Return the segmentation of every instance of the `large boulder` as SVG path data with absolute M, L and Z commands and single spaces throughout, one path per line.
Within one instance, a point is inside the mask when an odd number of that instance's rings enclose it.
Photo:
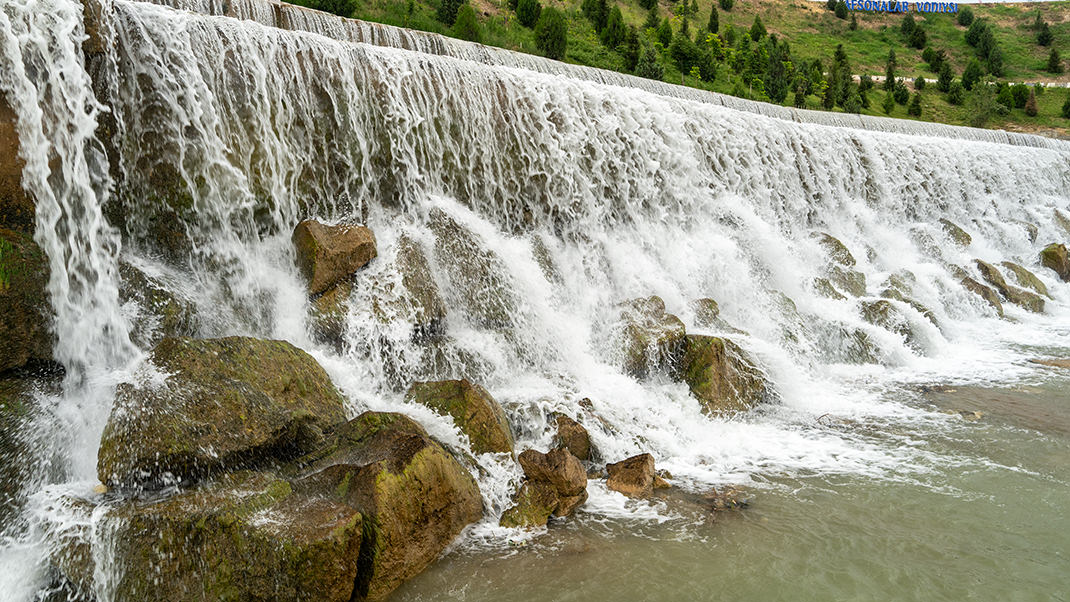
M 964 275 L 960 280 L 961 285 L 971 292 L 979 296 L 995 309 L 1001 318 L 1004 314 L 1003 308 L 998 294 L 995 290 L 983 284 L 968 276 Z
M 606 484 L 609 489 L 619 492 L 629 497 L 642 498 L 648 497 L 654 492 L 656 477 L 654 457 L 647 452 L 615 463 L 608 464 L 606 468 L 608 475 Z
M 112 504 L 102 520 L 109 533 L 108 586 L 114 600 L 137 600 L 145 602 L 199 602 L 205 600 L 260 601 L 266 600 L 351 601 L 357 583 L 365 521 L 359 511 L 333 496 L 327 496 L 267 473 L 237 472 L 197 488 L 161 498 L 131 499 Z M 63 572 L 83 590 L 91 589 L 93 556 L 71 545 L 56 559 Z
M 49 265 L 45 254 L 29 235 L 0 227 L 0 342 L 0 372 L 19 367 L 35 361 L 52 361 L 51 310 L 46 289 L 49 272 Z
M 563 517 L 572 514 L 587 498 L 587 474 L 579 460 L 566 449 L 558 448 L 544 454 L 530 449 L 521 453 L 518 458 L 525 475 L 525 480 L 514 500 L 516 504 L 501 515 L 500 524 L 507 527 L 536 527 L 545 525 L 551 516 Z
M 650 297 L 635 299 L 625 303 L 620 316 L 621 320 L 618 326 L 619 347 L 624 370 L 628 373 L 641 378 L 654 371 L 670 371 L 678 362 L 684 347 L 686 331 L 683 322 L 674 315 L 666 313 L 663 300 L 655 295 Z
M 496 400 L 481 386 L 464 379 L 413 383 L 406 394 L 407 399 L 435 410 L 451 417 L 457 426 L 468 436 L 472 451 L 477 454 L 488 453 L 512 453 L 514 445 L 513 436 L 504 412 Z
M 722 338 L 700 335 L 686 335 L 685 349 L 678 376 L 687 384 L 706 412 L 712 414 L 747 410 L 770 397 L 771 392 L 765 376 L 744 351 L 732 342 Z
M 292 235 L 292 239 L 296 251 L 298 267 L 307 280 L 310 294 L 317 295 L 323 293 L 333 286 L 349 278 L 359 269 L 377 256 L 375 237 L 371 230 L 363 226 L 351 225 L 326 225 L 313 220 L 304 220 L 297 225 Z
M 828 280 L 833 284 L 841 291 L 845 292 L 855 297 L 860 297 L 866 295 L 866 278 L 864 274 L 858 271 L 849 269 L 839 265 L 833 265 L 828 269 L 827 274 Z
M 588 461 L 592 459 L 592 446 L 587 429 L 571 418 L 563 414 L 555 414 L 554 419 L 556 430 L 555 442 L 559 447 L 567 450 L 578 459 L 582 461 Z
M 180 480 L 194 479 L 221 468 L 245 465 L 271 454 L 294 452 L 318 442 L 323 430 L 345 419 L 344 401 L 326 374 L 312 357 L 287 342 L 234 337 L 208 340 L 164 338 L 152 352 L 153 364 L 170 375 L 163 384 L 121 385 L 117 391 L 115 404 L 103 433 L 98 458 L 98 476 L 103 483 L 126 486 L 158 482 L 172 478 Z
M 958 245 L 962 247 L 968 247 L 972 242 L 972 237 L 963 229 L 954 223 L 941 217 L 938 221 L 947 236 Z
M 824 248 L 830 260 L 840 265 L 848 267 L 852 267 L 856 265 L 856 261 L 849 249 L 838 239 L 826 233 L 818 232 L 813 235 L 819 244 Z
M 1040 252 L 1040 259 L 1043 266 L 1055 271 L 1064 282 L 1070 282 L 1070 259 L 1068 259 L 1066 246 L 1062 244 L 1050 244 Z
M 983 278 L 987 282 L 1001 294 L 1005 299 L 1030 311 L 1041 313 L 1044 308 L 1044 300 L 1037 294 L 1010 286 L 996 267 L 984 261 L 977 259 L 975 263 Z
M 1007 261 L 1003 261 L 1001 264 L 1004 268 L 1011 272 L 1020 286 L 1027 287 L 1031 289 L 1037 293 L 1046 297 L 1052 298 L 1046 286 L 1033 272 L 1022 266 L 1013 262 Z
M 400 275 L 403 291 L 399 291 L 400 302 L 406 311 L 413 319 L 413 338 L 418 341 L 435 340 L 440 339 L 444 334 L 447 309 L 436 284 L 426 256 L 418 244 L 406 235 L 399 238 L 396 260 L 396 269 Z
M 364 539 L 359 560 L 360 566 L 353 599 L 379 600 L 432 563 L 464 528 L 482 517 L 482 498 L 476 482 L 464 467 L 416 423 L 401 414 L 367 412 L 337 428 L 324 447 L 294 462 L 295 486 L 308 487 L 326 497 L 343 502 L 359 511 L 364 517 Z
M 121 303 L 134 302 L 140 310 L 134 322 L 134 328 L 131 336 L 141 347 L 151 347 L 163 337 L 193 336 L 196 332 L 196 308 L 193 302 L 174 290 L 161 278 L 151 275 L 129 261 L 119 261 L 120 282 L 119 287 L 119 298 Z

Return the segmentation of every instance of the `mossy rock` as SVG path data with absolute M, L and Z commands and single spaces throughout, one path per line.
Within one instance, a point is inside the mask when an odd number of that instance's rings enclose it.
M 546 483 L 525 481 L 521 486 L 513 500 L 514 504 L 503 513 L 499 521 L 500 526 L 510 528 L 523 528 L 528 529 L 541 527 L 546 525 L 560 503 L 559 497 L 553 487 Z
M 1002 275 L 995 266 L 978 259 L 975 262 L 984 280 L 999 292 L 1003 298 L 1030 311 L 1037 313 L 1043 312 L 1044 306 L 1044 300 L 1039 295 L 1008 285 Z
M 695 317 L 695 325 L 701 328 L 706 328 L 717 331 L 722 331 L 735 334 L 746 334 L 745 332 L 734 327 L 720 317 L 720 311 L 717 302 L 711 298 L 701 298 L 695 300 L 690 303 L 690 307 Z
M 856 261 L 854 257 L 847 247 L 838 239 L 826 233 L 819 232 L 814 235 L 818 242 L 825 250 L 828 255 L 830 260 L 842 266 L 848 267 L 852 267 L 856 265 Z
M 948 237 L 959 246 L 964 248 L 969 246 L 972 242 L 972 238 L 970 234 L 954 223 L 941 217 L 938 221 L 943 230 Z
M 1042 265 L 1056 272 L 1063 282 L 1070 282 L 1070 262 L 1065 245 L 1053 243 L 1044 248 L 1040 253 L 1040 260 Z
M 404 289 L 401 298 L 408 311 L 414 317 L 413 336 L 416 341 L 440 340 L 445 332 L 445 321 L 447 314 L 447 307 L 441 296 L 431 270 L 427 257 L 417 243 L 407 236 L 402 236 L 398 243 L 396 267 L 401 276 L 401 282 Z
M 899 335 L 903 337 L 907 345 L 917 349 L 919 348 L 916 334 L 906 316 L 889 300 L 882 299 L 874 301 L 863 301 L 861 305 L 863 319 L 869 323 Z
M 818 277 L 813 280 L 814 291 L 819 295 L 826 298 L 834 300 L 844 300 L 848 298 L 845 296 L 836 289 L 828 278 Z
M 1056 225 L 1062 230 L 1064 234 L 1070 235 L 1070 217 L 1056 207 L 1053 211 L 1053 218 Z
M 193 302 L 172 291 L 162 279 L 151 276 L 133 264 L 120 260 L 119 265 L 120 284 L 119 289 L 119 298 L 121 303 L 136 302 L 142 311 L 135 320 L 132 338 L 140 347 L 151 347 L 163 337 L 193 336 L 197 332 L 196 308 Z
M 343 282 L 331 288 L 312 299 L 309 314 L 309 325 L 312 337 L 321 343 L 333 346 L 337 351 L 341 352 L 344 346 L 344 338 L 346 327 L 346 319 L 353 288 L 353 282 Z
M 836 264 L 830 268 L 828 272 L 829 281 L 833 284 L 840 290 L 849 294 L 855 297 L 860 297 L 866 295 L 866 278 L 863 273 L 845 268 Z
M 561 414 L 555 414 L 551 417 L 556 428 L 555 442 L 560 448 L 568 450 L 573 456 L 582 461 L 590 461 L 593 456 L 593 449 L 589 434 L 586 428 L 568 416 Z
M 880 295 L 882 298 L 894 300 L 907 304 L 927 318 L 934 325 L 939 326 L 935 313 L 929 308 L 913 298 L 913 289 L 917 282 L 914 274 L 907 270 L 902 270 L 889 276 L 885 281 Z
M 293 486 L 319 492 L 320 496 L 352 506 L 364 516 L 363 535 L 354 599 L 381 600 L 406 580 L 416 575 L 433 562 L 464 528 L 482 517 L 482 498 L 475 480 L 440 444 L 431 439 L 418 424 L 400 414 L 367 412 L 337 428 L 322 448 L 297 460 L 287 469 L 295 478 Z
M 1030 288 L 1037 293 L 1046 297 L 1052 298 L 1045 284 L 1032 272 L 1026 268 L 1018 264 L 1008 261 L 1004 261 L 1000 264 L 1012 273 L 1019 285 Z
M 765 376 L 744 351 L 727 339 L 700 335 L 688 335 L 678 377 L 687 384 L 706 412 L 712 414 L 747 410 L 772 398 L 772 391 Z
M 660 297 L 653 297 L 635 299 L 625 303 L 620 316 L 621 320 L 618 326 L 618 345 L 624 371 L 632 375 L 641 378 L 655 371 L 671 371 L 677 364 L 682 352 L 686 331 L 683 322 L 676 316 L 665 312 L 665 305 Z
M 413 383 L 406 394 L 407 399 L 425 406 L 451 417 L 456 425 L 468 436 L 473 453 L 512 453 L 514 445 L 513 436 L 504 412 L 501 407 L 483 387 L 463 379 L 442 381 Z
M 112 504 L 102 520 L 109 534 L 112 548 L 107 573 L 115 576 L 107 583 L 116 600 L 139 600 L 148 602 L 300 600 L 349 602 L 357 580 L 364 524 L 363 516 L 350 505 L 301 489 L 267 473 L 243 472 L 226 475 L 201 487 L 161 498 L 131 499 Z
M 36 396 L 39 392 L 57 395 L 60 391 L 61 374 L 33 375 L 16 371 L 0 377 L 0 525 L 9 525 L 18 515 L 25 502 L 28 492 L 25 488 L 46 459 L 42 457 L 42 451 L 32 438 L 31 422 L 40 414 Z
M 514 499 L 514 506 L 505 511 L 499 521 L 500 526 L 532 528 L 545 525 L 550 516 L 563 517 L 571 515 L 588 497 L 586 490 L 587 474 L 578 458 L 565 448 L 556 448 L 544 454 L 531 449 L 526 450 L 519 455 L 518 459 L 524 471 L 525 480 Z
M 46 288 L 49 276 L 49 265 L 45 254 L 32 239 L 30 235 L 0 228 L 0 341 L 0 372 L 24 366 L 33 361 L 52 361 L 53 336 L 51 332 L 51 308 Z
M 961 278 L 960 282 L 967 290 L 979 296 L 995 309 L 1000 317 L 1004 316 L 1002 304 L 998 293 L 993 289 L 983 284 L 968 276 Z
M 8 103 L 3 92 L 0 92 L 0 229 L 9 229 L 31 235 L 34 229 L 35 211 L 33 199 L 22 187 L 22 178 L 24 163 L 19 154 L 20 143 L 16 127 L 16 115 Z
M 153 349 L 153 363 L 170 375 L 164 385 L 119 386 L 112 411 L 103 433 L 98 462 L 98 476 L 103 483 L 124 486 L 154 484 L 166 479 L 189 480 L 222 468 L 244 466 L 271 455 L 297 451 L 318 441 L 322 430 L 345 420 L 345 402 L 321 367 L 308 354 L 286 342 L 232 337 L 222 339 L 200 340 L 184 338 L 165 338 Z

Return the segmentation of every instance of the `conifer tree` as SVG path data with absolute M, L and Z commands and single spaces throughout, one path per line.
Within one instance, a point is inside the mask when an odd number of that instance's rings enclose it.
M 1037 41 L 1040 46 L 1049 46 L 1052 42 L 1053 38 L 1053 34 L 1051 33 L 1049 25 L 1045 22 L 1043 22 L 1037 36 Z
M 1050 73 L 1059 74 L 1063 72 L 1063 68 L 1060 55 L 1057 49 L 1052 48 L 1047 63 L 1047 69 Z
M 959 7 L 959 11 L 957 15 L 957 21 L 960 26 L 969 27 L 974 20 L 974 15 L 971 9 L 967 6 Z
M 659 60 L 656 52 L 651 46 L 647 45 L 642 50 L 635 72 L 636 76 L 657 80 L 663 80 L 664 69 Z
M 1031 89 L 1026 103 L 1024 108 L 1025 112 L 1028 116 L 1035 117 L 1038 113 L 1035 90 Z
M 607 48 L 614 49 L 623 41 L 626 31 L 622 13 L 618 6 L 615 4 L 610 13 L 605 26 L 602 30 L 600 36 L 602 42 Z
M 565 16 L 559 9 L 548 7 L 542 10 L 534 31 L 536 44 L 546 57 L 557 60 L 563 60 L 566 54 L 567 44 L 567 21 Z
M 977 59 L 971 59 L 964 71 L 962 77 L 962 85 L 967 90 L 972 90 L 973 86 L 978 82 L 983 74 L 983 72 L 979 62 Z
M 893 48 L 889 51 L 886 68 L 885 80 L 883 84 L 883 89 L 888 92 L 894 91 L 894 87 L 896 64 L 896 56 Z
M 538 0 L 518 0 L 517 11 L 518 20 L 524 27 L 533 28 L 537 23 L 541 13 L 542 7 Z
M 757 42 L 767 35 L 766 30 L 761 20 L 759 15 L 756 15 L 749 33 L 753 41 Z
M 458 11 L 455 22 L 451 31 L 454 36 L 460 39 L 475 42 L 481 42 L 481 28 L 474 8 L 466 2 Z
M 947 93 L 949 90 L 954 77 L 949 63 L 942 62 L 938 76 L 937 85 L 938 90 Z
M 660 18 L 658 14 L 657 4 L 649 9 L 646 20 L 643 27 L 645 29 L 657 29 L 660 24 Z
M 1066 100 L 1062 106 L 1061 111 L 1062 116 L 1067 119 L 1070 119 L 1070 92 L 1068 92 Z
M 921 94 L 916 92 L 913 96 L 907 111 L 909 115 L 917 117 L 921 115 Z
M 668 19 L 664 17 L 659 26 L 657 32 L 657 38 L 663 47 L 667 48 L 671 42 L 673 37 L 671 25 Z

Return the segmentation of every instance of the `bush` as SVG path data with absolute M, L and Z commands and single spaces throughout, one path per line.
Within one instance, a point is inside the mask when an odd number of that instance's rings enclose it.
M 1021 109 L 1024 108 L 1029 95 L 1029 87 L 1024 84 L 1020 83 L 1012 86 L 1010 89 L 1013 100 L 1013 104 L 1008 106 Z
M 563 60 L 566 54 L 567 40 L 567 23 L 565 15 L 559 10 L 552 7 L 548 7 L 542 10 L 534 31 L 536 46 L 548 59 Z
M 1015 100 L 1010 86 L 1004 84 L 1000 84 L 997 93 L 997 102 L 1001 105 L 1009 109 L 1015 107 Z
M 921 115 L 921 93 L 915 93 L 912 98 L 907 110 L 908 115 L 917 117 Z
M 973 21 L 966 33 L 965 39 L 968 44 L 973 47 L 977 46 L 982 36 L 987 29 L 987 24 L 982 20 L 977 19 Z
M 542 8 L 541 3 L 537 0 L 518 0 L 517 13 L 518 20 L 523 27 L 533 28 L 539 20 Z
M 978 82 L 983 74 L 983 71 L 979 62 L 977 59 L 971 59 L 964 71 L 962 77 L 962 84 L 966 90 L 972 90 L 973 86 Z
M 659 60 L 656 52 L 651 46 L 645 46 L 641 54 L 635 72 L 637 76 L 655 80 L 663 80 L 664 69 Z
M 622 13 L 619 7 L 615 4 L 608 17 L 607 22 L 600 35 L 601 41 L 607 48 L 614 49 L 621 44 L 624 39 L 626 28 L 623 19 Z
M 436 12 L 436 18 L 441 22 L 451 27 L 455 23 L 460 6 L 464 3 L 463 0 L 442 0 Z
M 581 7 L 581 11 L 584 15 L 591 23 L 597 33 L 600 33 L 605 26 L 609 15 L 609 11 L 606 0 L 583 0 Z
M 452 29 L 452 35 L 460 39 L 475 42 L 481 42 L 481 29 L 475 9 L 470 4 L 464 4 L 458 11 L 456 19 Z
M 639 3 L 641 7 L 649 11 L 651 9 L 656 8 L 658 4 L 657 0 L 640 0 Z
M 973 23 L 974 19 L 974 15 L 971 9 L 967 6 L 961 6 L 957 15 L 957 21 L 960 26 L 967 27 Z
M 1067 119 L 1070 119 L 1070 94 L 1069 92 L 1067 98 L 1062 106 L 1061 111 L 1062 116 Z
M 965 94 L 965 90 L 960 81 L 953 81 L 950 85 L 947 95 L 947 99 L 950 104 L 957 105 L 961 105 L 964 99 Z
M 731 11 L 734 4 L 734 0 L 719 0 L 719 5 L 723 11 Z
M 827 10 L 832 11 L 834 11 L 838 2 L 838 0 L 826 0 L 826 6 Z
M 353 14 L 357 7 L 357 0 L 309 0 L 298 4 L 317 10 L 348 18 Z
M 1029 96 L 1024 107 L 1025 113 L 1029 116 L 1033 117 L 1037 116 L 1038 112 L 1036 100 L 1036 96 L 1034 91 L 1030 90 Z
M 909 101 L 909 92 L 904 82 L 901 79 L 896 81 L 894 91 L 893 93 L 894 99 L 897 104 L 904 105 Z
M 873 79 L 867 74 L 864 74 L 860 76 L 859 88 L 862 95 L 869 91 L 873 89 L 874 85 Z
M 665 17 L 661 22 L 657 30 L 657 39 L 664 48 L 667 48 L 671 43 L 673 35 L 671 26 L 669 20 Z
M 937 85 L 938 90 L 947 93 L 949 90 L 954 77 L 949 63 L 945 62 L 941 65 L 938 76 Z
M 922 53 L 922 60 L 926 62 L 931 68 L 934 62 L 936 54 L 934 49 L 930 46 L 926 46 Z
M 1053 35 L 1050 30 L 1049 25 L 1045 22 L 1043 22 L 1037 35 L 1037 43 L 1041 46 L 1048 46 L 1052 43 Z
M 846 4 L 844 0 L 840 0 L 836 3 L 834 11 L 837 18 L 846 20 L 848 11 Z
M 917 26 L 911 12 L 906 12 L 901 22 L 900 29 L 904 39 L 909 41 Z
M 757 42 L 767 35 L 767 32 L 760 18 L 760 16 L 756 15 L 749 33 L 753 41 Z
M 924 89 L 927 83 L 923 76 L 918 76 L 914 81 L 914 87 L 916 91 L 920 91 Z
M 858 22 L 856 16 L 856 14 L 852 12 L 850 21 L 849 26 L 849 30 L 854 31 L 858 30 Z
M 893 99 L 891 94 L 886 94 L 884 101 L 882 103 L 882 108 L 886 114 L 890 114 L 893 112 L 895 105 L 894 99 Z
M 682 34 L 678 34 L 673 38 L 669 48 L 669 54 L 675 64 L 681 73 L 689 73 L 692 67 L 698 65 L 702 58 L 702 53 L 698 46 L 688 37 Z
M 916 26 L 911 35 L 909 41 L 911 47 L 918 49 L 924 48 L 927 41 L 927 36 L 923 28 Z
M 711 6 L 711 11 L 707 26 L 707 30 L 711 33 L 717 33 L 719 29 L 719 17 L 718 12 L 716 6 Z
M 992 86 L 983 84 L 976 87 L 970 95 L 967 101 L 967 112 L 969 116 L 969 124 L 974 127 L 982 127 L 990 118 L 995 113 L 1000 113 L 999 104 Z
M 1047 64 L 1047 69 L 1050 73 L 1057 74 L 1064 72 L 1059 52 L 1055 49 L 1053 47 L 1050 53 Z

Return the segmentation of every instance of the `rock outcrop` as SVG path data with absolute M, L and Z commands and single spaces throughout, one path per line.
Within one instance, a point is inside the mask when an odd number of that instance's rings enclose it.
M 954 223 L 941 217 L 938 221 L 944 232 L 953 242 L 962 247 L 968 247 L 972 242 L 972 237 L 963 229 Z
M 563 414 L 555 414 L 554 419 L 556 430 L 556 443 L 559 447 L 567 450 L 580 461 L 590 461 L 592 457 L 592 446 L 587 429 L 571 418 Z
M 995 309 L 1001 318 L 1004 314 L 1003 308 L 998 294 L 995 290 L 983 284 L 968 276 L 964 276 L 960 279 L 960 283 L 969 291 L 979 296 Z
M 579 460 L 566 449 L 558 448 L 544 454 L 534 450 L 526 450 L 519 455 L 518 459 L 525 473 L 525 480 L 514 499 L 515 505 L 504 512 L 500 520 L 501 526 L 533 528 L 545 525 L 551 516 L 561 517 L 571 515 L 588 497 L 586 490 L 587 474 Z
M 642 378 L 654 371 L 670 371 L 676 366 L 683 351 L 686 333 L 684 323 L 674 315 L 666 313 L 664 302 L 659 296 L 631 300 L 625 303 L 620 316 L 619 333 L 619 349 L 624 370 L 634 376 Z
M 1010 286 L 996 267 L 988 263 L 978 259 L 975 263 L 984 280 L 997 290 L 1003 298 L 1030 311 L 1038 313 L 1043 312 L 1044 306 L 1044 299 L 1037 294 Z
M 162 338 L 167 337 L 193 336 L 196 332 L 196 309 L 193 303 L 177 294 L 160 279 L 150 275 L 138 267 L 126 261 L 120 261 L 119 266 L 120 283 L 119 288 L 119 299 L 121 303 L 135 302 L 142 310 L 134 322 L 132 337 L 141 347 L 151 347 Z
M 838 239 L 826 233 L 818 232 L 813 235 L 825 250 L 831 261 L 847 267 L 852 267 L 856 265 L 856 261 L 853 255 L 845 245 Z
M 692 393 L 700 402 L 707 413 L 714 414 L 737 411 L 745 411 L 770 398 L 771 392 L 765 376 L 742 349 L 727 339 L 700 335 L 687 335 L 685 348 L 678 375 L 689 387 Z
M 153 363 L 170 375 L 164 385 L 120 386 L 101 442 L 97 474 L 104 484 L 126 486 L 157 483 L 163 479 L 191 480 L 220 469 L 246 465 L 264 456 L 298 450 L 318 442 L 323 430 L 345 420 L 344 401 L 324 371 L 311 357 L 287 342 L 234 337 L 209 340 L 178 338 L 163 339 L 152 352 Z
M 430 382 L 419 382 L 412 384 L 406 395 L 406 399 L 428 407 L 451 417 L 457 426 L 468 436 L 472 451 L 477 454 L 488 453 L 512 453 L 514 445 L 513 436 L 504 412 L 498 402 L 481 386 L 464 379 Z
M 49 271 L 48 259 L 28 234 L 0 227 L 0 342 L 0 372 L 23 366 L 31 362 L 52 360 L 51 310 L 46 289 Z
M 4 92 L 0 91 L 0 227 L 26 233 L 32 233 L 34 228 L 35 209 L 32 197 L 22 188 L 22 178 L 24 163 L 19 154 L 20 143 L 16 129 L 16 115 L 4 96 Z
M 629 497 L 640 498 L 649 497 L 654 492 L 656 476 L 654 457 L 648 453 L 643 453 L 616 463 L 608 464 L 606 468 L 608 475 L 606 484 L 609 489 L 619 492 Z
M 312 220 L 306 220 L 299 223 L 294 230 L 292 237 L 296 252 L 298 267 L 307 280 L 309 293 L 313 295 L 322 294 L 330 288 L 351 277 L 355 272 L 377 256 L 376 240 L 372 231 L 366 227 L 354 225 L 325 225 Z
M 827 253 L 828 260 L 825 276 L 816 285 L 819 289 L 834 288 L 834 290 L 826 290 L 822 293 L 831 298 L 836 298 L 844 293 L 857 297 L 865 295 L 866 291 L 866 278 L 864 274 L 852 268 L 856 265 L 856 259 L 846 246 L 839 240 L 828 234 L 818 232 L 814 236 Z
M 1018 264 L 1008 261 L 1004 261 L 1000 263 L 1004 268 L 1011 272 L 1020 286 L 1029 288 L 1037 293 L 1046 297 L 1052 298 L 1046 286 L 1033 272 Z
M 1042 265 L 1056 272 L 1063 282 L 1070 282 L 1070 259 L 1068 259 L 1066 246 L 1062 244 L 1050 244 L 1040 252 L 1040 260 Z

